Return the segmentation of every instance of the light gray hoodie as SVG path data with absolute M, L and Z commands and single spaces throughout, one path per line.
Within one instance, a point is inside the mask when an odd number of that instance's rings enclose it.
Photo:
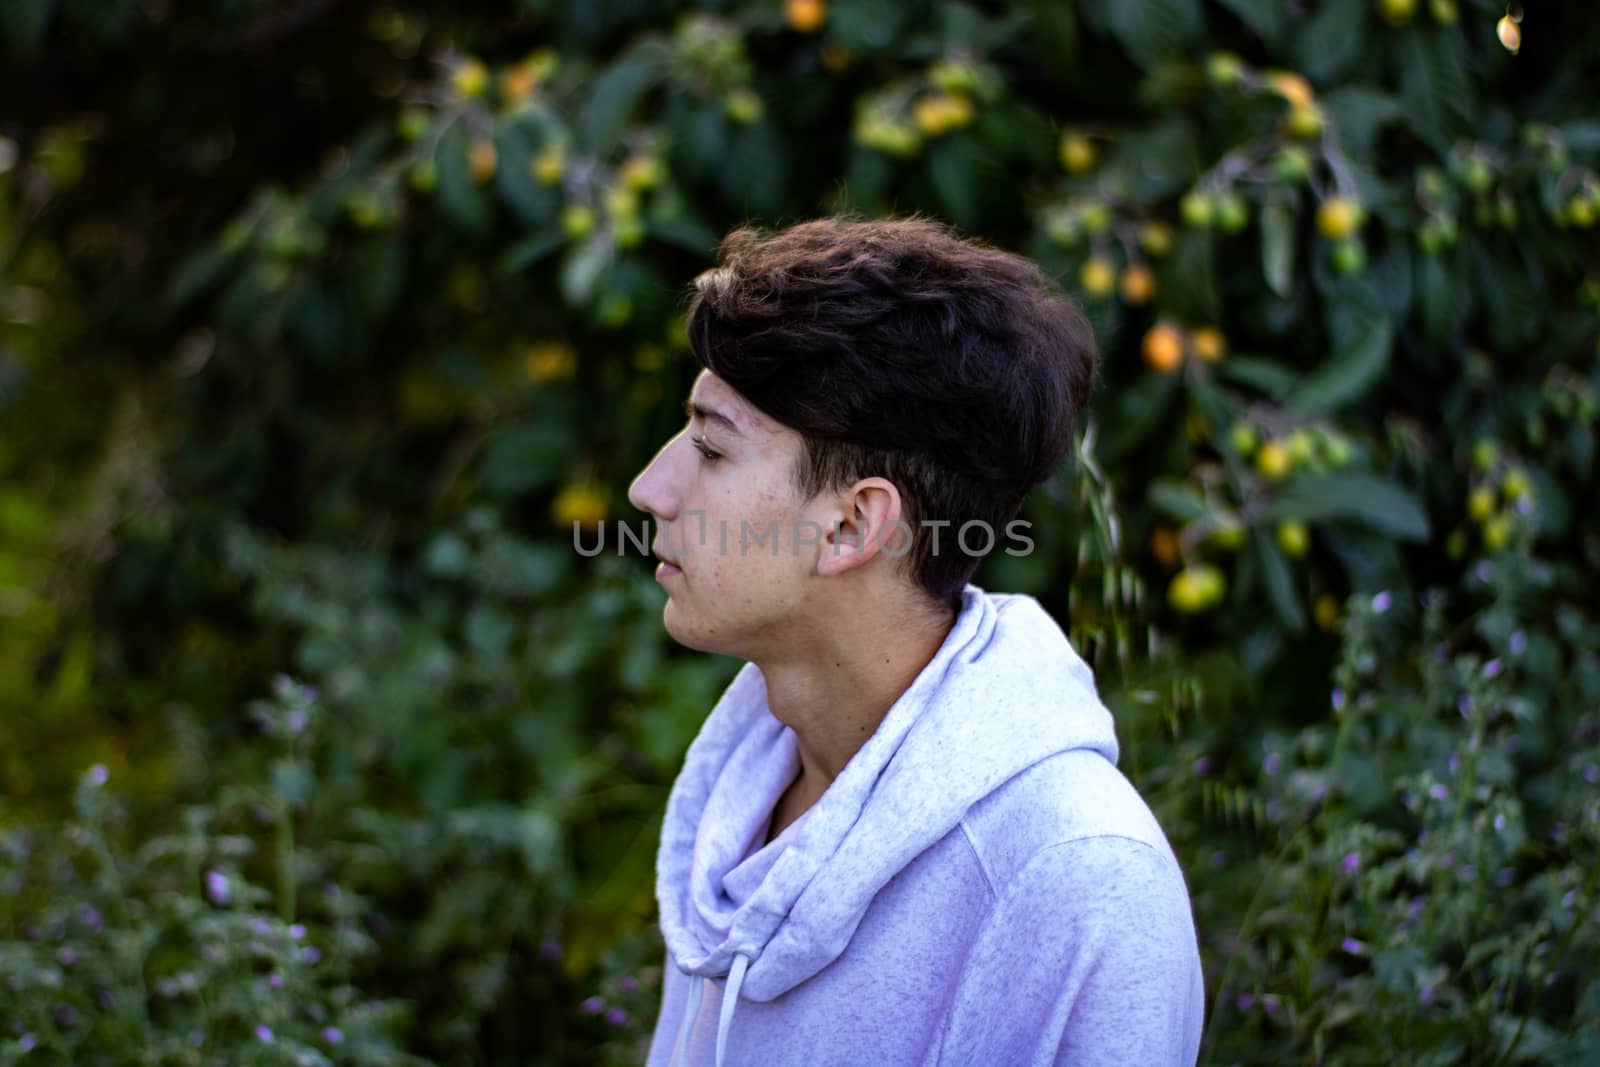
M 1120 770 L 1112 717 L 1098 697 L 1091 672 L 1053 620 L 1031 596 L 990 594 L 969 583 L 955 624 L 936 654 L 813 807 L 769 843 L 764 840 L 773 806 L 800 767 L 794 733 L 771 715 L 760 670 L 747 663 L 729 685 L 691 746 L 669 799 L 657 862 L 657 894 L 668 957 L 649 1065 L 1071 1064 L 1075 1067 L 1191 1065 L 1196 1061 L 1204 1012 L 1204 984 L 1186 881 L 1152 812 Z

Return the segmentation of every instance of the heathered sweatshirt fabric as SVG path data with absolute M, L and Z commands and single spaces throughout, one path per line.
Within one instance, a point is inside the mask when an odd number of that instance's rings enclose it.
M 741 668 L 701 728 L 670 795 L 658 854 L 657 894 L 668 959 L 648 1065 L 1072 1065 L 1076 1067 L 1194 1065 L 1204 1016 L 1204 985 L 1187 883 L 1154 814 L 1116 765 L 1118 750 L 1111 715 L 1099 699 L 1091 672 L 1055 622 L 1031 596 L 987 593 L 969 583 L 953 628 L 936 654 L 816 803 L 769 844 L 764 841 L 774 804 L 800 768 L 795 737 L 767 708 L 764 679 L 753 663 Z

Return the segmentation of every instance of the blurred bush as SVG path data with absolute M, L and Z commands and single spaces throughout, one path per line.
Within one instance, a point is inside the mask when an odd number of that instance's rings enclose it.
M 1152 801 L 1190 876 L 1211 996 L 1207 1062 L 1583 1063 L 1600 1055 L 1595 925 L 1600 656 L 1594 502 L 1600 279 L 1594 24 L 1580 8 L 1435 0 L 1094 0 L 1006 5 L 831 2 L 440 5 L 222 0 L 186 5 L 11 0 L 0 9 L 0 827 L 5 840 L 0 1061 L 391 1062 L 626 1062 L 641 1055 L 659 992 L 651 875 L 659 813 L 685 745 L 737 664 L 673 650 L 659 627 L 660 596 L 636 550 L 573 551 L 622 518 L 626 482 L 676 426 L 688 382 L 681 298 L 727 227 L 841 211 L 930 213 L 1035 258 L 1083 299 L 1105 349 L 1104 382 L 1084 448 L 1025 505 L 1037 551 L 987 562 L 979 583 L 1039 595 L 1093 661 L 1119 723 L 1124 769 Z

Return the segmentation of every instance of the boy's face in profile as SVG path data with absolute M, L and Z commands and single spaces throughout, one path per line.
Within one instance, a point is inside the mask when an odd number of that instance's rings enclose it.
M 656 577 L 670 596 L 663 614 L 667 632 L 688 647 L 751 659 L 783 646 L 812 615 L 817 595 L 817 562 L 838 512 L 827 512 L 829 493 L 807 502 L 800 500 L 790 474 L 803 444 L 799 434 L 767 417 L 709 371 L 701 371 L 690 393 L 688 425 L 664 445 L 629 488 L 628 499 L 657 520 L 653 548 L 663 560 Z

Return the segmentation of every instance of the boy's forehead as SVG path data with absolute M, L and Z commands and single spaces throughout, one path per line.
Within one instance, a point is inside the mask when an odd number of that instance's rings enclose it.
M 747 401 L 734 389 L 711 372 L 703 369 L 697 377 L 691 391 L 690 402 L 704 407 L 714 408 L 734 423 L 741 433 L 747 434 L 758 429 L 770 434 L 780 431 L 781 427 L 762 412 Z

